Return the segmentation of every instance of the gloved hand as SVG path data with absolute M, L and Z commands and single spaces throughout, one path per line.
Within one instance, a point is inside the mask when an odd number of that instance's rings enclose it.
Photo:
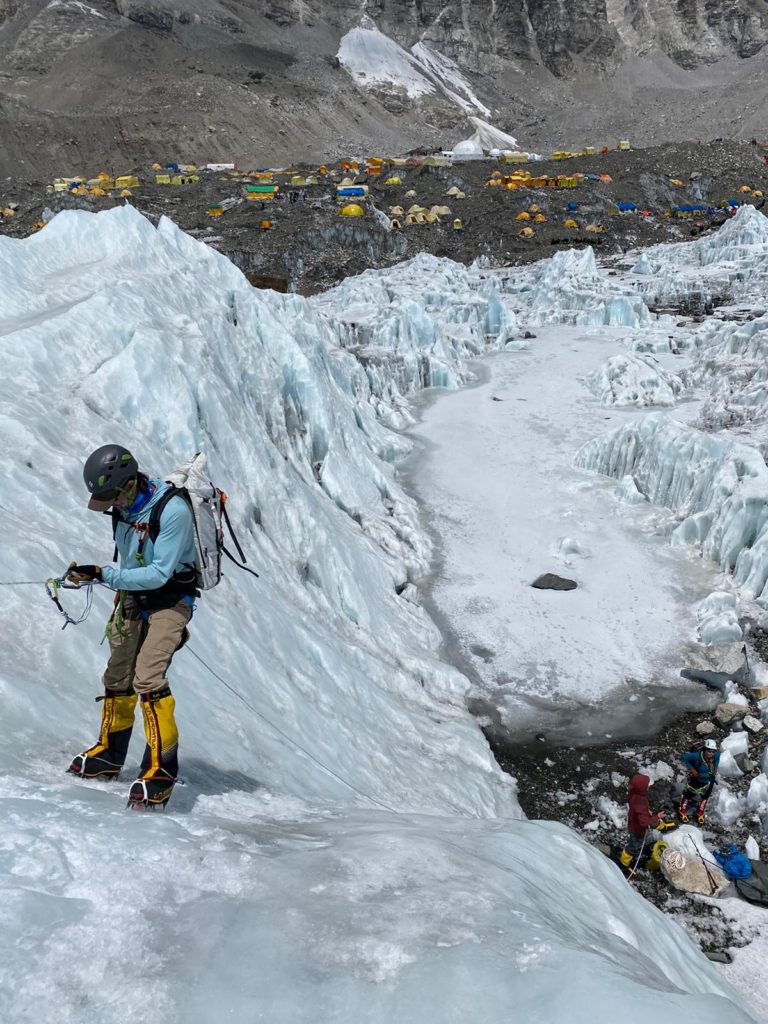
M 66 575 L 66 579 L 75 584 L 81 584 L 101 579 L 101 567 L 93 565 L 82 565 L 72 562 L 68 568 Z

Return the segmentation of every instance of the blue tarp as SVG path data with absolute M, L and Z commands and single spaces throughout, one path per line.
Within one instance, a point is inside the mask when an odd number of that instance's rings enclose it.
M 698 205 L 684 204 L 674 207 L 675 212 L 698 213 L 704 213 L 708 212 L 706 207 Z
M 633 203 L 629 202 L 620 202 L 615 204 L 617 209 L 622 212 L 628 212 L 637 211 L 637 205 Z
M 366 189 L 361 186 L 348 186 L 350 187 L 337 188 L 337 196 L 366 196 Z

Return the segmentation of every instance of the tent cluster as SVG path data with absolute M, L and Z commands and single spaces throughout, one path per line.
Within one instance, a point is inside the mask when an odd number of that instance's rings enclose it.
M 130 190 L 139 187 L 139 179 L 133 175 L 125 175 L 114 177 L 102 171 L 95 178 L 87 179 L 81 176 L 59 177 L 46 187 L 46 193 L 59 193 L 64 192 L 75 195 L 83 196 L 88 195 L 100 197 L 106 197 L 111 193 L 117 191 L 125 198 L 132 194 Z
M 448 218 L 453 213 L 449 207 L 442 205 L 433 205 L 430 209 L 414 204 L 407 210 L 398 205 L 390 207 L 390 219 L 389 226 L 390 230 L 396 230 L 409 225 L 442 224 L 442 218 Z
M 578 186 L 583 175 L 540 175 L 534 176 L 526 170 L 521 170 L 514 172 L 510 175 L 504 175 L 500 170 L 494 170 L 485 183 L 486 187 L 497 188 L 504 188 L 511 191 L 523 187 L 534 188 L 541 187 L 564 188 L 573 188 Z
M 588 157 L 597 155 L 597 148 L 593 146 L 586 146 L 579 150 L 572 150 L 560 149 L 552 151 L 552 160 L 563 160 L 581 157 Z M 622 140 L 618 142 L 616 149 L 619 151 L 628 151 L 632 149 L 629 140 Z M 599 151 L 602 155 L 609 153 L 610 149 L 606 146 L 602 146 Z

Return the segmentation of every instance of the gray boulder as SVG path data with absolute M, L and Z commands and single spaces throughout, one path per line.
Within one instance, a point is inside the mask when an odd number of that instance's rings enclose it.
M 749 675 L 748 663 L 741 642 L 717 645 L 706 645 L 693 644 L 689 646 L 685 659 L 686 663 L 680 674 L 684 678 L 701 682 L 715 689 L 723 691 L 729 681 L 744 683 L 748 681 Z
M 552 573 L 544 573 L 531 583 L 532 588 L 562 591 L 569 591 L 577 588 L 577 583 L 571 579 L 564 578 Z
M 723 726 L 728 726 L 745 718 L 748 714 L 748 708 L 740 704 L 728 703 L 723 703 L 718 705 L 714 712 L 717 722 Z

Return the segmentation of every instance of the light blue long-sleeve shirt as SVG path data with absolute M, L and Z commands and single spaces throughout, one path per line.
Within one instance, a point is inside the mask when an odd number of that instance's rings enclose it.
M 162 586 L 177 572 L 187 571 L 195 566 L 196 556 L 193 515 L 186 501 L 180 496 L 170 499 L 162 511 L 160 518 L 160 531 L 154 543 L 147 534 L 142 555 L 138 555 L 139 544 L 146 531 L 152 509 L 171 486 L 159 479 L 153 479 L 149 482 L 154 488 L 154 495 L 136 514 L 124 509 L 117 527 L 115 539 L 119 555 L 120 567 L 102 566 L 102 579 L 111 589 L 133 591 L 152 591 Z M 136 529 L 144 523 L 145 529 Z

